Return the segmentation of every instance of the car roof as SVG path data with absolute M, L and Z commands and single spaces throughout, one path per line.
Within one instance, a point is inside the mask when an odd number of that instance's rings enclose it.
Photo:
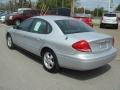
M 44 16 L 36 16 L 33 18 L 39 18 L 47 20 L 54 20 L 52 21 L 60 20 L 69 19 L 73 19 L 73 18 L 65 16 L 52 15 L 46 15 Z
M 76 14 L 75 17 L 91 17 L 91 14 Z
M 106 14 L 117 14 L 115 13 L 103 13 Z

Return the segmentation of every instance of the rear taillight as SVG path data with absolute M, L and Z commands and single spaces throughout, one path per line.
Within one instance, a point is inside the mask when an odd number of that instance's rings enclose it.
M 116 21 L 119 22 L 119 18 L 117 16 Z
M 84 52 L 91 52 L 91 49 L 88 42 L 86 40 L 82 40 L 78 42 L 77 42 L 72 45 L 73 48 L 79 51 Z
M 103 18 L 103 16 L 101 19 L 102 22 Z
M 89 19 L 89 23 L 92 23 L 92 19 L 90 17 Z
M 113 36 L 112 40 L 112 44 L 114 47 L 114 43 L 115 41 Z
M 100 22 L 104 21 L 103 20 L 103 17 L 102 16 Z

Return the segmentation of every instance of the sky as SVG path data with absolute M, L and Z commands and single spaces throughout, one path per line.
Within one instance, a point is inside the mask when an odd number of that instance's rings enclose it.
M 81 2 L 81 5 L 79 5 L 89 9 L 93 9 L 97 7 L 104 7 L 105 10 L 108 10 L 109 8 L 109 0 L 77 0 Z M 120 5 L 120 0 L 113 0 L 113 4 L 112 5 L 114 9 L 119 3 Z
M 108 8 L 109 5 L 108 4 L 109 0 L 79 0 L 77 1 L 81 3 L 77 3 L 77 6 L 82 7 L 84 7 L 88 9 L 93 9 L 97 7 L 104 7 L 105 10 L 108 10 L 109 6 Z M 120 0 L 113 0 L 113 8 L 115 8 L 119 3 L 120 5 Z M 0 2 L 5 2 L 10 0 L 0 0 Z M 36 0 L 31 0 L 34 1 L 38 1 Z

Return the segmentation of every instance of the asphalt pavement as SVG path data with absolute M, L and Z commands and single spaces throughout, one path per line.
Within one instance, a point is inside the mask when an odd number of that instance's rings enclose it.
M 5 34 L 6 30 L 10 28 L 12 26 L 8 26 L 1 24 L 0 25 L 0 90 L 120 90 L 120 53 L 118 50 L 118 54 L 116 58 L 110 63 L 98 69 L 93 70 L 89 71 L 77 71 L 66 69 L 61 69 L 59 73 L 55 74 L 52 74 L 45 71 L 42 66 L 40 58 L 31 54 L 28 53 L 20 49 L 13 50 L 9 50 L 6 45 Z M 120 29 L 116 30 L 110 29 L 100 29 L 97 27 L 95 27 L 96 31 L 99 32 L 106 33 L 111 35 L 114 36 L 115 40 L 115 46 L 119 51 L 120 47 Z

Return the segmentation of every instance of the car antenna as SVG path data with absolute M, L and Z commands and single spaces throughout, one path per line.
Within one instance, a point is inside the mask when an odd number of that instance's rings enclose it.
M 69 39 L 68 38 L 68 36 L 66 34 L 65 40 Z

